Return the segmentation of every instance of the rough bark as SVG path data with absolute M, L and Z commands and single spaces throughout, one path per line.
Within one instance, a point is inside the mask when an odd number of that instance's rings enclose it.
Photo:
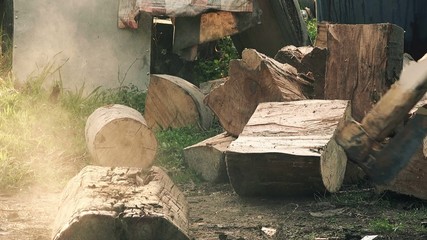
M 226 154 L 227 171 L 233 188 L 241 196 L 290 196 L 307 195 L 325 191 L 320 173 L 320 157 L 324 147 L 332 137 L 339 121 L 343 118 L 348 105 L 348 101 L 340 100 L 306 100 L 300 101 L 277 103 L 261 103 L 238 138 L 230 144 Z
M 213 90 L 206 96 L 205 101 L 217 116 L 221 124 L 227 132 L 234 136 L 238 136 L 254 111 L 260 102 L 275 102 L 307 99 L 310 95 L 312 91 L 312 83 L 299 77 L 295 68 L 286 64 L 282 64 L 252 49 L 247 49 L 243 52 L 241 60 L 234 60 L 230 62 L 229 80 Z
M 141 114 L 136 110 L 126 106 L 116 104 L 98 108 L 88 117 L 85 128 L 85 136 L 88 149 L 96 164 L 104 166 L 115 167 L 115 166 L 149 168 L 153 163 L 157 150 L 157 141 L 152 131 L 148 128 L 145 120 Z
M 197 87 L 181 78 L 168 75 L 152 75 L 147 94 L 144 117 L 147 121 L 148 126 L 155 129 L 162 128 L 162 129 L 183 127 L 191 125 L 198 126 L 203 129 L 207 129 L 211 126 L 213 115 L 209 109 L 203 102 L 204 94 Z
M 329 24 L 326 27 L 328 56 L 326 65 L 325 88 L 325 99 L 344 99 L 351 100 L 353 118 L 357 121 L 361 121 L 365 115 L 389 88 L 392 83 L 399 77 L 402 67 L 403 45 L 403 29 L 395 25 L 389 24 L 353 25 Z
M 58 213 L 53 226 L 53 240 L 96 240 L 100 239 L 107 240 L 113 240 L 126 239 L 130 240 L 145 239 L 170 239 L 189 240 L 188 233 L 188 206 L 183 194 L 160 168 L 154 167 L 145 171 L 138 168 L 115 168 L 92 166 L 87 166 L 80 173 L 70 180 L 63 192 Z
M 184 149 L 184 158 L 189 167 L 202 177 L 203 179 L 207 181 L 216 183 L 221 182 L 227 182 L 228 178 L 225 165 L 225 152 L 230 144 L 230 143 L 236 139 L 226 133 L 223 133 L 196 144 L 188 147 Z
M 288 64 L 296 68 L 300 77 L 306 79 L 310 79 L 313 83 L 314 87 L 312 98 L 319 99 L 324 99 L 325 76 L 326 62 L 327 50 L 315 47 L 308 46 L 300 47 L 296 47 L 292 45 L 281 48 L 275 56 L 274 59 L 279 62 Z

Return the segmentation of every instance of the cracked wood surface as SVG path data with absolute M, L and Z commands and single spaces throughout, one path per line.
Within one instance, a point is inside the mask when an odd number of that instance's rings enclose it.
M 53 240 L 60 240 L 85 239 L 90 240 L 94 239 L 112 240 L 125 239 L 129 240 L 144 239 L 171 239 L 188 240 L 188 206 L 183 194 L 160 167 L 153 167 L 146 171 L 136 168 L 113 168 L 94 166 L 87 166 L 80 173 L 70 180 L 63 192 L 58 213 L 53 226 Z

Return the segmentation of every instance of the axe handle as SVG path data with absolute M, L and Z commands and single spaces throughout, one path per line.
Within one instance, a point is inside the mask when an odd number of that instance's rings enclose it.
M 337 143 L 345 149 L 349 158 L 360 165 L 366 165 L 368 160 L 366 158 L 376 143 L 381 142 L 396 128 L 396 126 L 404 121 L 408 113 L 423 96 L 427 90 L 427 61 L 422 61 L 417 63 L 412 64 L 403 70 L 399 81 L 393 84 L 390 90 L 386 92 L 380 100 L 366 115 L 360 124 L 354 121 L 350 121 L 341 129 L 337 129 L 336 139 Z

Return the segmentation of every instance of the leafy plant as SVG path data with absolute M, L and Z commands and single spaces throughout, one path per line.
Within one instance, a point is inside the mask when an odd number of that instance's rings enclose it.
M 306 19 L 305 22 L 306 24 L 309 37 L 312 43 L 314 44 L 315 41 L 317 36 L 317 19 L 315 18 L 311 18 L 313 19 Z
M 195 81 L 199 83 L 217 79 L 222 78 L 228 76 L 229 62 L 233 59 L 239 58 L 239 55 L 230 37 L 226 37 L 218 41 L 215 47 L 215 53 L 206 58 L 202 59 L 198 59 L 195 63 L 194 71 L 195 73 Z

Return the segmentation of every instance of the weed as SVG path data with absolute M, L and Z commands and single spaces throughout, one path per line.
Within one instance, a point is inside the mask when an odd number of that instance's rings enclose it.
M 183 183 L 191 181 L 195 182 L 199 181 L 195 173 L 188 169 L 184 161 L 183 149 L 188 146 L 192 145 L 220 133 L 220 128 L 213 128 L 207 131 L 203 131 L 195 127 L 185 127 L 183 128 L 163 130 L 156 133 L 159 144 L 159 149 L 156 161 L 157 164 L 167 169 L 173 180 L 179 183 Z
M 311 19 L 309 19 L 305 20 L 309 37 L 312 43 L 314 44 L 315 41 L 317 36 L 317 19 L 315 18 Z
M 226 37 L 218 41 L 217 45 L 215 48 L 215 54 L 210 58 L 204 59 L 200 59 L 195 62 L 195 66 L 194 70 L 195 74 L 195 81 L 198 83 L 205 82 L 209 80 L 213 80 L 221 78 L 228 76 L 229 62 L 233 59 L 239 58 L 239 55 L 230 37 Z
M 389 221 L 390 220 L 384 219 L 375 219 L 369 223 L 370 230 L 375 233 L 386 234 L 395 232 L 399 229 L 400 225 L 401 224 L 394 224 Z

